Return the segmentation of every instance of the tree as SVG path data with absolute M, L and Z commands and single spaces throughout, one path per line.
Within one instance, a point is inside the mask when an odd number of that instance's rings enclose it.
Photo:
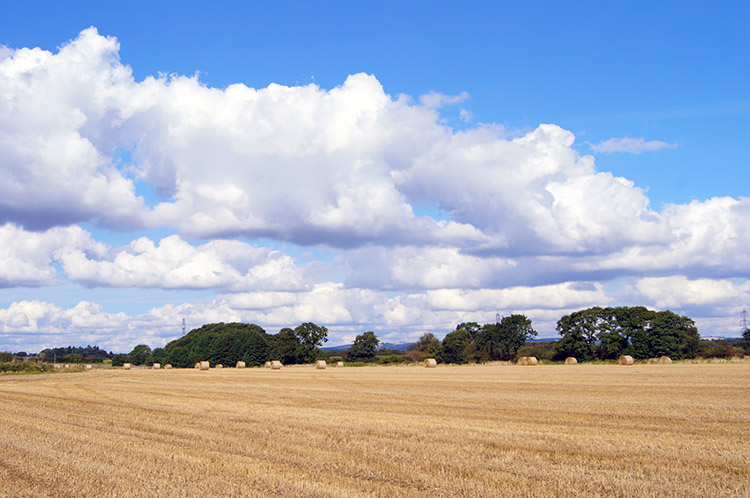
M 129 362 L 135 365 L 141 365 L 145 364 L 148 357 L 151 353 L 151 349 L 148 345 L 142 344 L 138 344 L 129 354 Z
M 327 341 L 327 335 L 328 329 L 317 325 L 311 322 L 307 322 L 302 324 L 294 329 L 294 335 L 298 338 L 300 346 L 300 360 L 305 363 L 309 363 L 314 362 L 319 352 L 318 347 Z
M 742 340 L 742 345 L 746 351 L 750 352 L 750 328 L 746 328 L 743 332 L 742 334 L 743 342 Z
M 167 356 L 166 350 L 163 348 L 154 348 L 145 361 L 146 365 L 151 366 L 156 363 L 164 364 Z
M 288 328 L 284 328 L 275 336 L 274 340 L 275 344 L 273 356 L 284 364 L 294 364 L 300 362 L 300 350 L 301 348 L 299 340 L 292 329 Z
M 466 351 L 467 346 L 472 343 L 471 333 L 464 329 L 459 329 L 446 335 L 442 343 L 442 347 L 439 352 L 438 359 L 441 363 L 456 363 L 460 364 L 468 362 Z
M 348 361 L 368 360 L 374 358 L 376 349 L 380 341 L 379 341 L 374 332 L 368 331 L 356 337 L 352 345 L 346 353 L 346 357 Z
M 165 362 L 172 365 L 176 368 L 188 368 L 193 365 L 191 365 L 189 353 L 183 346 L 177 346 L 170 349 L 166 357 Z
M 575 312 L 569 315 L 563 316 L 557 323 L 557 330 L 562 339 L 556 344 L 556 359 L 564 359 L 565 357 L 572 356 L 578 359 L 588 361 L 594 358 L 594 348 L 599 337 L 602 308 L 596 307 Z
M 421 361 L 427 358 L 434 358 L 437 356 L 441 346 L 440 340 L 436 338 L 434 334 L 427 332 L 422 335 L 417 342 L 408 347 L 406 355 L 413 361 Z
M 115 367 L 123 366 L 125 364 L 124 363 L 128 362 L 128 355 L 124 354 L 115 354 L 112 358 L 112 366 Z
M 500 360 L 510 360 L 514 359 L 518 350 L 527 340 L 537 336 L 537 332 L 533 329 L 531 320 L 524 315 L 519 314 L 516 314 L 505 317 L 503 317 L 499 325 L 498 346 Z
M 83 356 L 80 354 L 76 353 L 72 353 L 65 356 L 65 359 L 67 362 L 74 363 L 78 364 L 83 363 Z

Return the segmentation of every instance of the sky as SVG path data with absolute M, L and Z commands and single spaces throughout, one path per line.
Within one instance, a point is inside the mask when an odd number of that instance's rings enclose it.
M 750 4 L 746 2 L 562 2 L 190 2 L 24 2 L 4 4 L 0 37 L 0 350 L 37 351 L 46 347 L 90 344 L 121 353 L 142 342 L 156 348 L 182 335 L 183 317 L 189 330 L 210 322 L 254 322 L 270 333 L 308 321 L 329 327 L 329 344 L 343 344 L 369 329 L 388 342 L 413 341 L 427 331 L 442 337 L 462 321 L 491 322 L 499 315 L 526 314 L 541 337 L 555 337 L 559 317 L 592 306 L 645 306 L 693 317 L 702 336 L 739 336 L 741 311 L 750 305 L 750 215 L 748 145 L 750 133 Z

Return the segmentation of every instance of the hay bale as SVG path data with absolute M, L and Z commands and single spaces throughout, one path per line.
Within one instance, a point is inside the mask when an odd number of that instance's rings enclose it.
M 535 357 L 520 357 L 517 362 L 518 365 L 527 366 L 533 366 L 538 364 L 538 359 Z
M 236 364 L 236 368 L 246 368 L 246 363 L 242 361 L 238 361 Z
M 619 365 L 632 365 L 634 364 L 634 360 L 632 356 L 628 355 L 623 355 L 619 357 L 618 362 Z
M 199 365 L 200 370 L 209 370 L 210 368 L 210 363 L 207 361 L 201 361 Z
M 63 368 L 62 364 L 53 364 L 53 369 L 56 370 L 61 370 Z
M 578 364 L 578 362 L 576 358 L 574 357 L 569 357 L 565 359 L 565 364 L 568 365 L 574 365 Z
M 270 361 L 271 365 L 270 368 L 274 370 L 278 370 L 282 368 L 282 366 L 283 366 L 281 362 L 276 360 L 271 362 Z
M 90 364 L 86 364 L 88 365 L 85 365 L 85 369 L 88 370 L 92 370 L 93 368 L 94 367 Z
M 195 367 L 193 368 L 197 369 L 200 369 L 200 362 L 196 362 L 198 363 L 195 363 Z
M 217 369 L 221 369 L 223 368 L 223 364 L 218 364 L 214 367 Z
M 161 364 L 159 363 L 153 363 L 152 368 L 153 369 L 161 369 Z
M 315 368 L 318 369 L 326 369 L 326 361 L 324 360 L 317 360 L 315 364 Z
M 71 367 L 71 365 L 69 364 L 64 364 L 64 369 L 70 369 Z
M 174 367 L 170 364 L 166 364 L 164 368 L 167 369 L 171 369 Z
M 436 368 L 437 366 L 437 364 L 436 359 L 432 358 L 429 358 L 424 360 L 424 364 L 425 368 Z
M 133 366 L 129 363 L 124 363 L 123 365 L 123 369 L 126 370 L 130 370 L 132 367 Z
M 266 363 L 265 361 L 264 367 L 267 368 L 271 368 L 272 364 L 272 362 L 268 361 Z
M 343 367 L 344 365 L 345 364 L 341 361 L 340 361 L 336 363 L 336 367 Z
M 662 356 L 658 359 L 658 363 L 661 364 L 672 364 L 672 359 L 667 356 Z

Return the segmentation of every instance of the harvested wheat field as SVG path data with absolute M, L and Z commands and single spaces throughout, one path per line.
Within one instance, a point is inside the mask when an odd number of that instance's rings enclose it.
M 409 366 L 319 369 L 309 366 L 273 370 L 261 368 L 210 370 L 97 370 L 90 372 L 0 378 L 0 496 L 207 496 L 388 497 L 413 496 L 594 497 L 750 497 L 750 362 L 720 364 L 616 365 L 540 366 L 532 369 L 501 365 L 424 368 Z

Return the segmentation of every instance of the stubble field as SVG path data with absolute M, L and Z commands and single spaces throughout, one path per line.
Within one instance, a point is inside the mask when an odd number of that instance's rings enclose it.
M 750 496 L 750 362 L 731 364 L 520 366 L 495 365 L 425 368 L 415 367 L 314 368 L 193 370 L 96 370 L 92 372 L 0 378 L 0 496 L 186 496 L 274 496 L 329 497 L 470 496 L 735 497 Z

